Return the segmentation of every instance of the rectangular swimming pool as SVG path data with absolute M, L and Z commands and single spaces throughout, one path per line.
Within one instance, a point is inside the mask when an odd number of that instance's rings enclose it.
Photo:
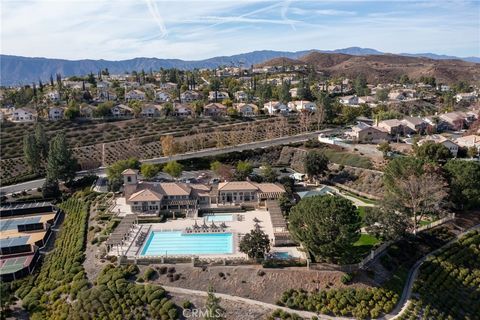
M 145 244 L 141 252 L 142 256 L 187 255 L 200 254 L 228 254 L 233 253 L 233 237 L 232 233 L 220 233 L 188 234 L 184 234 L 180 231 L 152 231 L 147 239 Z
M 205 220 L 208 222 L 223 222 L 234 221 L 234 216 L 231 214 L 212 214 L 208 215 L 206 215 L 203 217 L 207 219 Z

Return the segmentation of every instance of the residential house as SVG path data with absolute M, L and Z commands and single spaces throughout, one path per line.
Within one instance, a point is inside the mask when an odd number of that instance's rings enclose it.
M 288 103 L 288 107 L 290 110 L 303 111 L 315 112 L 317 108 L 316 104 L 313 102 L 308 101 L 304 100 L 295 100 L 297 101 L 292 101 Z
M 358 124 L 352 127 L 351 131 L 345 134 L 350 137 L 353 141 L 361 143 L 378 143 L 389 140 L 389 134 L 385 131 L 378 128 L 370 125 L 363 122 L 358 122 Z
M 478 151 L 479 154 L 480 152 L 480 135 L 467 135 L 469 136 L 465 136 L 455 139 L 454 141 L 459 147 L 468 148 L 475 147 Z
M 170 101 L 170 95 L 166 92 L 163 90 L 157 90 L 155 93 L 155 101 L 163 103 L 163 102 L 167 102 Z
M 159 105 L 149 104 L 141 106 L 143 107 L 140 113 L 140 117 L 145 118 L 150 118 L 157 117 L 161 115 L 161 106 Z
M 256 104 L 246 103 L 236 103 L 238 104 L 234 104 L 235 109 L 237 110 L 239 114 L 245 117 L 250 117 L 255 116 L 256 111 L 258 110 L 258 106 L 254 105 Z
M 112 84 L 108 81 L 105 81 L 101 80 L 103 81 L 98 81 L 96 84 L 97 89 L 103 89 L 107 90 L 111 85 Z
M 180 99 L 182 103 L 189 103 L 200 99 L 200 95 L 198 92 L 190 90 L 188 90 L 180 94 Z
M 138 100 L 142 101 L 146 99 L 144 98 L 146 97 L 144 92 L 139 90 L 131 90 L 125 94 L 125 101 Z
M 459 130 L 464 129 L 466 125 L 466 121 L 468 117 L 464 112 L 458 111 L 446 113 L 439 115 L 439 118 L 443 120 L 449 124 L 449 129 L 452 130 Z
M 266 109 L 267 110 L 269 114 L 283 113 L 287 113 L 290 111 L 287 105 L 284 104 L 278 101 L 271 101 L 269 102 L 264 104 L 264 109 Z
M 375 104 L 376 100 L 373 96 L 360 96 L 362 97 L 358 97 L 358 103 L 360 104 L 364 104 L 371 105 Z
M 451 125 L 447 122 L 439 117 L 439 116 L 434 115 L 436 116 L 432 116 L 424 117 L 423 119 L 427 126 L 425 131 L 429 133 L 442 132 L 450 129 Z
M 215 96 L 216 98 L 216 101 L 221 101 L 229 98 L 229 96 L 227 92 L 220 91 L 216 91 L 216 96 L 215 95 L 215 91 L 210 91 L 208 96 L 208 100 L 211 101 L 215 101 Z
M 442 85 L 439 85 L 436 87 L 437 91 L 446 92 L 450 91 L 451 87 L 450 89 L 450 86 L 444 84 L 440 84 Z
M 178 117 L 187 117 L 191 115 L 192 114 L 192 110 L 190 109 L 188 105 L 175 103 L 174 106 L 174 115 Z
M 390 119 L 388 120 L 384 120 L 379 122 L 377 126 L 377 128 L 378 128 L 387 132 L 391 135 L 393 136 L 400 135 L 406 135 L 410 134 L 415 133 L 415 130 L 414 130 L 409 127 L 403 122 L 401 120 L 395 119 Z
M 424 133 L 427 128 L 428 124 L 422 119 L 423 118 L 406 116 L 402 120 L 403 123 L 408 127 L 416 132 L 421 134 Z
M 420 146 L 429 141 L 431 141 L 435 143 L 439 143 L 445 146 L 451 153 L 454 157 L 456 157 L 458 152 L 458 148 L 459 146 L 457 144 L 441 135 L 437 134 L 435 134 L 427 136 L 419 141 L 418 140 L 418 145 Z
M 60 95 L 58 91 L 56 90 L 52 90 L 48 92 L 47 92 L 45 96 L 51 101 L 54 102 L 56 102 L 60 100 Z
M 351 106 L 357 105 L 359 104 L 359 100 L 357 96 L 355 95 L 350 95 L 348 96 L 344 96 L 339 98 L 339 102 L 344 105 Z
M 54 121 L 60 120 L 64 118 L 64 110 L 62 107 L 54 106 L 52 107 L 50 107 L 48 111 L 48 119 Z
M 118 118 L 125 117 L 129 117 L 133 116 L 133 109 L 123 104 L 121 104 L 114 106 L 111 110 L 112 116 Z
M 389 100 L 398 101 L 402 101 L 406 99 L 406 96 L 403 91 L 395 90 L 390 92 L 389 92 L 388 96 Z
M 177 85 L 176 83 L 168 82 L 166 83 L 161 83 L 159 87 L 161 88 L 159 89 L 166 90 L 175 90 L 177 89 Z
M 328 88 L 328 92 L 332 94 L 339 94 L 343 93 L 343 89 L 342 85 L 329 85 Z
M 473 102 L 475 101 L 477 97 L 476 97 L 475 93 L 459 93 L 455 95 L 456 102 L 458 103 L 463 101 L 468 102 Z
M 102 90 L 98 90 L 98 93 L 96 99 L 98 101 L 104 102 L 105 101 L 113 101 L 117 99 L 117 96 L 115 92 L 107 89 L 100 89 Z
M 235 100 L 238 102 L 243 102 L 247 101 L 248 97 L 248 94 L 244 91 L 238 91 L 236 92 L 235 93 Z
M 227 107 L 224 105 L 220 103 L 211 103 L 206 105 L 205 105 L 203 109 L 203 113 L 205 116 L 209 116 L 213 117 L 218 116 L 225 116 L 227 112 Z
M 22 107 L 24 108 L 15 108 L 12 113 L 11 117 L 11 121 L 14 122 L 32 122 L 36 120 L 38 115 L 36 111 L 36 110 L 26 107 Z

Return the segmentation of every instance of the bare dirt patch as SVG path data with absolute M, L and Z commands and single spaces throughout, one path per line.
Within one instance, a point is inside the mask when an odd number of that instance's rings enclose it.
M 275 303 L 280 297 L 283 292 L 292 288 L 302 288 L 309 291 L 317 289 L 323 289 L 345 287 L 341 282 L 341 278 L 344 273 L 337 271 L 324 271 L 308 270 L 299 268 L 283 269 L 262 269 L 261 267 L 245 266 L 235 266 L 231 267 L 223 266 L 219 266 L 209 267 L 204 270 L 198 267 L 192 267 L 189 265 L 174 265 L 175 273 L 180 275 L 180 279 L 172 281 L 165 275 L 159 275 L 153 282 L 153 283 L 204 291 L 208 290 L 209 286 L 212 286 L 216 292 L 228 294 L 252 299 L 269 303 Z M 365 286 L 368 284 L 356 284 L 352 286 Z M 259 275 L 259 270 L 263 271 L 265 275 Z M 142 271 L 147 267 L 141 267 Z

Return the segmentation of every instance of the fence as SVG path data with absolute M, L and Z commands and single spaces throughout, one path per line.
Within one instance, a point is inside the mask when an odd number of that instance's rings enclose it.
M 416 232 L 419 232 L 430 229 L 439 225 L 443 224 L 447 222 L 455 219 L 455 213 L 450 213 L 445 217 L 441 219 L 434 221 L 426 225 L 417 228 Z

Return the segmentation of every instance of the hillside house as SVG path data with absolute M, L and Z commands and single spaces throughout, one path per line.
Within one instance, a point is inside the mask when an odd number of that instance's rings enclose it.
M 160 105 L 149 104 L 141 106 L 143 107 L 140 113 L 140 117 L 145 118 L 150 118 L 157 117 L 161 115 L 161 109 Z
M 54 107 L 49 108 L 48 113 L 48 119 L 52 121 L 56 121 L 60 120 L 64 118 L 64 109 L 61 107 L 54 106 Z
M 155 93 L 155 101 L 159 102 L 161 103 L 170 101 L 170 95 L 166 92 L 162 90 L 157 90 Z
M 243 91 L 238 91 L 236 92 L 235 93 L 235 100 L 238 102 L 243 102 L 247 101 L 248 97 L 247 93 Z
M 95 107 L 91 105 L 81 105 L 80 108 L 80 116 L 86 119 L 90 119 L 93 118 L 93 114 L 96 107 Z
M 247 103 L 237 103 L 239 104 L 234 104 L 234 108 L 238 111 L 239 114 L 245 117 L 250 117 L 255 116 L 255 114 L 258 109 L 258 108 L 255 104 Z
M 176 90 L 177 88 L 177 84 L 172 82 L 168 82 L 164 83 L 161 83 L 159 87 L 161 88 L 159 89 L 166 90 Z
M 205 105 L 203 110 L 203 114 L 206 116 L 214 117 L 219 116 L 225 116 L 227 111 L 227 107 L 224 105 L 220 103 L 212 103 Z
M 415 133 L 415 130 L 414 130 L 409 127 L 403 122 L 401 120 L 395 119 L 390 119 L 388 120 L 384 120 L 379 122 L 377 126 L 380 129 L 385 131 L 389 134 L 393 136 L 400 135 L 406 135 Z
M 417 133 L 424 133 L 427 128 L 428 124 L 422 119 L 423 118 L 406 116 L 402 120 L 403 123 L 408 127 L 413 130 Z
M 282 113 L 284 114 L 289 113 L 290 110 L 289 110 L 288 106 L 278 101 L 271 101 L 269 102 L 264 104 L 264 109 L 266 109 L 269 114 L 273 114 Z
M 54 90 L 47 92 L 45 96 L 47 97 L 46 98 L 53 102 L 57 102 L 60 101 L 60 95 L 58 91 L 57 90 Z
M 200 95 L 198 92 L 190 90 L 188 90 L 180 94 L 180 99 L 182 103 L 189 103 L 200 99 Z
M 450 131 L 451 130 L 460 130 L 465 128 L 468 117 L 464 112 L 458 111 L 454 111 L 456 112 L 451 112 L 439 115 L 439 118 L 443 120 L 447 123 L 448 123 Z
M 458 153 L 458 148 L 459 146 L 457 144 L 441 135 L 435 134 L 427 136 L 419 141 L 418 140 L 418 145 L 420 146 L 429 141 L 430 141 L 444 145 L 451 153 L 454 157 L 456 157 Z
M 385 131 L 378 128 L 370 125 L 363 122 L 358 122 L 358 124 L 352 127 L 351 131 L 345 134 L 350 137 L 354 142 L 363 143 L 379 143 L 384 141 L 388 141 L 390 139 L 389 134 Z
M 132 117 L 134 113 L 133 114 L 133 109 L 128 106 L 123 104 L 121 104 L 114 106 L 111 110 L 112 116 L 116 118 L 127 117 Z
M 125 100 L 128 101 L 135 100 L 144 101 L 146 96 L 144 92 L 139 90 L 131 90 L 125 94 Z
M 32 122 L 36 120 L 38 115 L 36 110 L 35 110 L 31 108 L 24 107 L 22 108 L 15 108 L 12 113 L 11 116 L 11 121 L 14 122 Z
M 229 98 L 229 94 L 227 92 L 219 91 L 216 92 L 216 96 L 215 95 L 215 91 L 210 91 L 208 96 L 208 100 L 211 101 L 221 101 Z M 214 98 L 216 97 L 216 99 Z
M 464 101 L 467 102 L 473 102 L 475 101 L 477 97 L 475 94 L 476 93 L 459 93 L 455 95 L 455 99 L 457 103 Z
M 174 106 L 174 115 L 178 117 L 187 117 L 192 115 L 192 111 L 189 107 L 189 106 L 185 104 L 181 104 L 175 103 Z
M 350 106 L 354 106 L 359 104 L 359 100 L 357 96 L 355 95 L 350 95 L 348 96 L 344 96 L 339 98 L 339 102 L 344 105 Z
M 313 102 L 308 101 L 304 100 L 295 100 L 297 101 L 292 101 L 288 103 L 288 107 L 290 110 L 303 111 L 315 112 L 317 108 L 316 104 Z
M 455 139 L 454 141 L 459 147 L 468 148 L 469 148 L 473 147 L 477 149 L 478 153 L 480 153 L 480 135 L 467 135 L 469 136 L 465 136 Z

